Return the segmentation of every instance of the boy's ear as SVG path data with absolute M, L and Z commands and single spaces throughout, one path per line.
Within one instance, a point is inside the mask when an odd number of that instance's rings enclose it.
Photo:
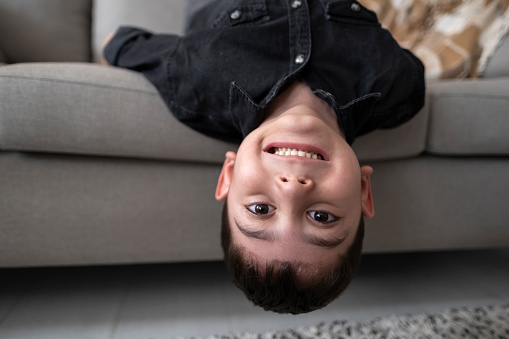
M 232 152 L 226 152 L 225 159 L 221 172 L 219 176 L 217 185 L 215 195 L 216 200 L 221 201 L 227 198 L 233 172 L 234 164 L 236 157 L 236 153 Z
M 372 218 L 375 213 L 374 209 L 374 205 L 371 187 L 371 174 L 373 173 L 373 169 L 369 166 L 361 166 L 361 188 L 362 206 L 362 210 L 364 217 L 368 218 Z

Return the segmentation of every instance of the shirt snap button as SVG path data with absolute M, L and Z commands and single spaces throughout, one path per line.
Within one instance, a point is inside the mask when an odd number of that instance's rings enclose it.
M 354 3 L 351 4 L 351 10 L 355 12 L 359 12 L 361 9 L 360 5 L 359 4 L 354 2 Z
M 235 10 L 230 14 L 230 18 L 233 20 L 236 20 L 240 18 L 242 14 L 243 13 L 239 10 Z
M 294 0 L 291 4 L 292 8 L 294 8 L 294 9 L 298 8 L 302 5 L 302 1 L 300 0 Z
M 305 60 L 305 56 L 302 54 L 298 54 L 295 58 L 294 60 L 295 64 L 303 64 Z

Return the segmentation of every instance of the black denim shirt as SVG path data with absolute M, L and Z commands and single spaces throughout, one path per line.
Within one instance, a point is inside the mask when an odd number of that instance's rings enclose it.
M 401 48 L 387 31 L 382 29 L 375 14 L 354 1 L 334 0 L 224 0 L 211 3 L 191 17 L 186 34 L 182 36 L 154 34 L 133 27 L 121 27 L 105 49 L 104 56 L 110 64 L 142 72 L 156 87 L 172 112 L 183 123 L 209 136 L 228 141 L 239 142 L 262 122 L 269 103 L 295 80 L 300 79 L 310 87 L 313 92 L 332 106 L 345 133 L 348 143 L 353 143 L 355 137 L 378 128 L 394 127 L 408 120 L 417 113 L 424 103 L 424 66 L 411 52 Z

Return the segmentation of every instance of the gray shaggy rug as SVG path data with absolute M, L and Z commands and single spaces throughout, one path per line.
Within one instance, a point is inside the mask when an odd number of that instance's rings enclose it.
M 298 328 L 282 331 L 272 331 L 261 333 L 248 333 L 210 336 L 210 339 L 336 339 L 342 338 L 347 339 L 354 338 L 401 339 L 406 338 L 425 339 L 443 338 L 450 339 L 465 338 L 488 339 L 509 339 L 509 304 L 508 305 L 496 306 L 453 308 L 441 313 L 386 317 L 362 322 L 343 321 L 325 322 L 314 326 Z

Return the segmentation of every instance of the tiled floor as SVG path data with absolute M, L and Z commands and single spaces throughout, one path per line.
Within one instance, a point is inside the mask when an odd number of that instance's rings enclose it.
M 259 331 L 309 325 L 324 321 L 340 319 L 358 320 L 369 319 L 384 315 L 440 311 L 450 307 L 509 303 L 509 249 L 498 250 L 431 253 L 365 255 L 356 278 L 344 295 L 324 309 L 309 314 L 296 316 L 273 314 L 252 306 L 231 283 L 221 262 L 160 265 L 109 267 L 11 269 L 0 269 L 0 339 L 43 338 L 59 339 L 64 338 L 135 338 L 140 339 L 203 336 L 233 332 Z

